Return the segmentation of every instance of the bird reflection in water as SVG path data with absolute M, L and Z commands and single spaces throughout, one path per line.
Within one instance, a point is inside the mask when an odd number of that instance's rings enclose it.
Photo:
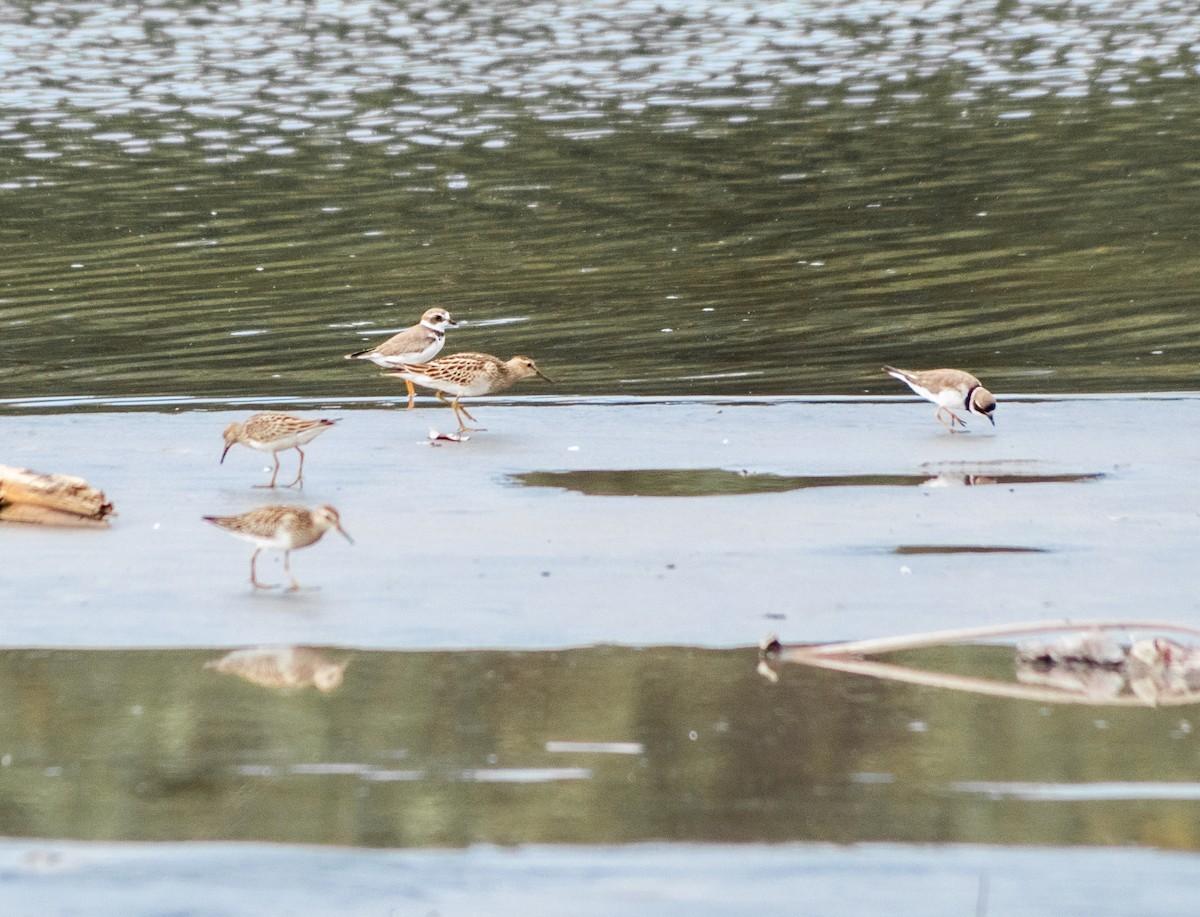
M 349 659 L 334 662 L 318 649 L 306 647 L 283 646 L 279 647 L 254 647 L 235 650 L 218 659 L 207 662 L 204 666 L 223 673 L 235 675 L 254 684 L 274 689 L 298 689 L 312 686 L 323 692 L 332 691 L 341 685 Z
M 1200 650 L 1165 638 L 1139 640 L 1131 646 L 1127 662 L 1127 674 L 1131 692 L 1148 703 L 1155 705 L 1180 698 L 1200 696 Z
M 1065 638 L 1045 643 L 1035 641 L 1018 645 L 1017 679 L 1022 683 L 1046 685 L 1099 700 L 1117 697 L 1127 692 L 1149 706 L 1200 700 L 1200 650 L 1169 639 L 1157 638 L 1137 640 L 1127 647 L 1121 645 L 1109 635 L 1094 631 L 1072 639 Z
M 1131 640 L 1128 634 L 1136 630 L 1179 633 L 1194 641 L 1200 636 L 1200 628 L 1163 622 L 1107 621 L 1081 622 L 1060 621 L 988 626 L 833 643 L 784 645 L 772 634 L 764 638 L 759 647 L 758 673 L 772 684 L 780 682 L 779 663 L 793 663 L 895 681 L 1007 698 L 1019 698 L 1045 703 L 1066 703 L 1136 707 L 1200 704 L 1200 647 L 1160 636 Z M 924 649 L 957 647 L 969 653 L 972 645 L 1022 635 L 1038 635 L 1017 641 L 1015 681 L 922 668 L 910 663 L 881 660 L 878 656 Z M 1121 632 L 1125 639 L 1118 639 L 1111 631 Z
M 940 472 L 933 475 L 919 486 L 930 488 L 964 486 L 989 485 L 999 483 L 998 478 L 992 475 L 955 472 Z
M 1110 633 L 1096 629 L 1045 640 L 1035 639 L 1017 642 L 1016 676 L 1019 683 L 1051 687 L 1072 694 L 1081 695 L 1100 701 L 1116 697 L 1122 693 L 1126 685 L 1125 666 L 1127 651 Z

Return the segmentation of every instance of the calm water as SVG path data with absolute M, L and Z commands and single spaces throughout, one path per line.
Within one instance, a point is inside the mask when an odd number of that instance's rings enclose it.
M 396 847 L 457 846 L 474 843 L 619 843 L 664 839 L 680 841 L 967 842 L 994 844 L 1200 846 L 1194 762 L 1198 746 L 1189 709 L 1065 708 L 915 688 L 785 665 L 775 685 L 755 673 L 756 651 L 598 648 L 555 652 L 386 653 L 309 650 L 340 670 L 332 690 L 269 687 L 209 666 L 223 652 L 0 652 L 0 685 L 7 697 L 0 754 L 0 832 L 7 836 L 97 839 L 230 839 Z M 1012 649 L 913 654 L 922 664 L 1012 679 Z
M 0 9 L 0 325 L 4 338 L 0 396 L 20 400 L 62 397 L 392 397 L 395 384 L 341 358 L 440 303 L 471 323 L 453 332 L 450 348 L 532 354 L 558 382 L 552 395 L 903 393 L 877 372 L 880 363 L 963 365 L 1002 393 L 1195 389 L 1200 347 L 1193 218 L 1200 204 L 1193 126 L 1200 114 L 1195 52 L 1200 20 L 1167 1 L 1058 7 L 988 2 L 734 5 L 714 3 L 282 3 L 224 6 L 145 2 L 126 4 L 36 2 Z

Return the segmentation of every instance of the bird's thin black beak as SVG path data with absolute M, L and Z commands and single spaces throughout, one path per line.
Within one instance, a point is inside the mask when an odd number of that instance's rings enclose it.
M 219 464 L 223 464 L 224 459 L 226 456 L 229 450 L 233 444 L 227 444 L 222 454 Z

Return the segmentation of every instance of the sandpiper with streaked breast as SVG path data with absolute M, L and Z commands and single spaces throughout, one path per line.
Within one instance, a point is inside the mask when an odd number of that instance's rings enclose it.
M 301 588 L 290 570 L 290 551 L 317 543 L 328 529 L 334 528 L 353 544 L 353 540 L 341 525 L 339 514 L 333 506 L 325 505 L 312 510 L 300 506 L 284 505 L 270 505 L 232 516 L 205 516 L 201 518 L 256 546 L 251 558 L 251 583 L 255 589 L 274 587 L 259 582 L 256 575 L 256 560 L 262 550 L 282 551 L 284 555 L 284 568 L 291 581 L 290 590 L 297 590 Z
M 219 463 L 223 463 L 231 447 L 239 443 L 255 450 L 271 452 L 274 458 L 274 471 L 270 484 L 254 486 L 264 488 L 275 488 L 280 465 L 279 452 L 294 448 L 300 454 L 300 463 L 296 479 L 283 487 L 303 486 L 304 453 L 301 447 L 335 424 L 336 420 L 322 419 L 306 419 L 280 412 L 264 412 L 252 415 L 246 422 L 229 424 L 222 433 L 226 444 Z
M 468 430 L 462 418 L 476 420 L 459 402 L 462 397 L 493 394 L 506 390 L 522 379 L 537 376 L 549 382 L 553 381 L 540 370 L 531 358 L 524 356 L 515 356 L 506 361 L 485 353 L 461 352 L 425 363 L 409 364 L 383 375 L 393 375 L 420 386 L 434 389 L 438 398 L 452 407 L 459 424 L 459 433 Z M 453 401 L 448 401 L 446 395 L 453 395 Z

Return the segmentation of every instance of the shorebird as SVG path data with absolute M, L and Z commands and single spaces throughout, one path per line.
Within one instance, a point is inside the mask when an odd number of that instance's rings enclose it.
M 384 368 L 398 368 L 406 364 L 424 363 L 434 358 L 443 349 L 446 328 L 457 325 L 447 310 L 440 308 L 430 308 L 423 314 L 418 324 L 398 333 L 374 348 L 363 350 L 347 355 L 345 359 L 366 359 Z M 407 385 L 408 393 L 407 410 L 414 406 L 415 390 L 410 381 Z
M 955 424 L 965 427 L 965 421 L 953 412 L 956 410 L 965 411 L 986 417 L 994 426 L 995 397 L 973 375 L 957 369 L 937 369 L 925 371 L 911 371 L 884 365 L 883 371 L 908 385 L 914 392 L 938 406 L 935 416 L 951 433 L 956 433 Z M 949 415 L 949 423 L 942 417 L 943 412 Z
M 300 463 L 296 479 L 284 487 L 302 486 L 303 476 L 304 453 L 300 446 L 306 444 L 333 425 L 337 421 L 325 419 L 309 420 L 284 413 L 264 412 L 253 415 L 243 423 L 231 423 L 223 432 L 225 447 L 220 460 L 222 464 L 231 446 L 240 443 L 256 450 L 272 452 L 274 459 L 274 472 L 269 485 L 254 485 L 261 488 L 275 488 L 277 476 L 280 469 L 279 452 L 294 448 L 300 454 Z
M 531 358 L 523 356 L 515 356 L 505 362 L 489 354 L 464 352 L 454 354 L 425 363 L 408 364 L 392 372 L 383 374 L 403 378 L 406 382 L 435 390 L 437 398 L 452 407 L 459 424 L 459 432 L 469 430 L 462 418 L 476 420 L 459 402 L 461 397 L 493 394 L 506 390 L 522 379 L 536 376 L 550 382 L 554 381 L 539 370 Z M 445 395 L 453 395 L 453 401 L 448 401 Z
M 342 528 L 337 510 L 331 506 L 325 505 L 312 510 L 300 506 L 272 505 L 258 508 L 236 516 L 203 516 L 204 520 L 224 529 L 234 536 L 254 543 L 255 550 L 251 558 L 251 582 L 254 588 L 274 588 L 258 581 L 256 574 L 256 559 L 262 550 L 275 550 L 284 552 L 284 568 L 291 580 L 291 591 L 302 588 L 290 572 L 290 551 L 314 544 L 331 528 L 335 528 L 353 545 L 353 538 Z

